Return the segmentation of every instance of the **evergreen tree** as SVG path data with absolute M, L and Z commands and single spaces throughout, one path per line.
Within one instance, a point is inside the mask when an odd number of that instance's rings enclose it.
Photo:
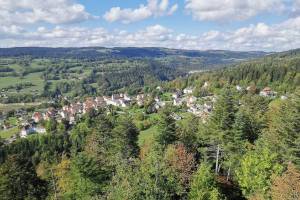
M 124 158 L 134 157 L 138 155 L 139 151 L 139 148 L 137 144 L 138 139 L 138 135 L 139 133 L 136 127 L 133 123 L 132 120 L 124 117 L 120 117 L 116 122 L 117 126 L 112 130 L 112 134 L 114 138 L 113 141 L 116 148 L 116 153 L 120 153 Z
M 171 115 L 171 112 L 169 108 L 165 108 L 160 114 L 160 120 L 158 125 L 158 129 L 159 133 L 157 137 L 157 142 L 165 148 L 166 146 L 175 142 L 177 138 L 176 133 L 176 122 Z
M 264 144 L 274 151 L 276 151 L 284 162 L 287 163 L 291 161 L 299 167 L 300 167 L 300 106 L 300 90 L 298 90 L 291 98 L 285 101 L 280 104 L 278 110 L 271 110 L 271 120 L 268 128 L 265 132 L 263 137 L 264 141 Z
M 214 175 L 211 171 L 210 166 L 206 163 L 202 163 L 197 171 L 194 175 L 192 180 L 191 189 L 189 193 L 189 199 L 194 200 L 218 200 L 222 199 L 221 195 L 218 190 L 215 179 Z
M 7 200 L 16 199 L 14 200 L 31 199 L 45 199 L 47 195 L 47 183 L 39 178 L 38 178 L 36 173 L 34 167 L 31 162 L 27 159 L 19 155 L 10 155 L 5 162 L 5 163 L 0 166 L 0 199 Z

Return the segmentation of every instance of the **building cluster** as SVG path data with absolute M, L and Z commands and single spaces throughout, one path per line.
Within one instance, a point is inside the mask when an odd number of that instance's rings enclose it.
M 119 107 L 126 107 L 131 104 L 132 99 L 126 94 L 114 94 L 110 97 L 106 96 L 93 98 L 91 97 L 88 98 L 83 102 L 78 101 L 64 106 L 60 109 L 48 108 L 45 113 L 37 112 L 33 113 L 32 118 L 36 124 L 43 120 L 55 119 L 58 121 L 67 120 L 70 124 L 74 124 L 76 120 L 76 118 L 80 117 L 84 114 L 89 112 L 93 110 L 97 110 L 102 107 L 102 108 L 108 105 L 111 105 Z
M 46 121 L 53 119 L 59 122 L 66 121 L 70 124 L 75 124 L 76 120 L 84 114 L 110 105 L 123 108 L 135 103 L 139 106 L 143 106 L 149 98 L 149 95 L 143 94 L 139 94 L 135 97 L 131 97 L 126 94 L 114 94 L 110 96 L 90 97 L 82 102 L 78 101 L 64 106 L 60 109 L 50 108 L 43 112 L 34 112 L 31 118 L 26 120 L 22 124 L 22 128 L 20 133 L 20 137 L 27 137 L 27 135 L 34 133 L 44 133 L 47 131 L 39 125 L 41 121 Z M 162 108 L 168 103 L 171 103 L 175 106 L 187 106 L 187 111 L 202 119 L 205 123 L 212 111 L 217 98 L 215 95 L 209 95 L 205 97 L 198 98 L 193 96 L 194 88 L 188 87 L 182 90 L 178 90 L 172 94 L 172 102 L 163 101 L 158 97 L 155 98 L 151 108 L 153 112 L 157 111 Z M 266 87 L 259 92 L 259 95 L 264 97 L 273 98 L 277 97 L 277 92 L 273 91 L 270 87 Z M 257 88 L 255 86 L 251 86 L 244 88 L 238 85 L 237 84 L 236 89 L 238 92 L 245 91 L 257 93 Z M 24 116 L 28 115 L 25 110 L 20 110 L 16 111 L 15 116 L 24 121 Z M 172 117 L 177 120 L 181 120 L 181 117 L 173 112 Z M 5 129 L 12 128 L 4 123 L 3 128 Z M 203 88 L 208 87 L 208 82 L 204 82 Z M 280 96 L 283 100 L 287 98 L 286 96 Z M 157 87 L 158 90 L 162 91 L 162 87 Z
M 259 95 L 263 97 L 272 98 L 276 98 L 278 95 L 278 93 L 270 88 L 271 87 L 265 87 L 265 88 L 260 91 L 259 90 Z M 246 89 L 247 92 L 251 92 L 255 93 L 257 92 L 257 88 L 254 86 L 250 86 L 246 87 Z M 241 92 L 241 91 L 245 90 L 244 88 L 238 85 L 236 87 L 237 91 Z M 287 97 L 288 96 L 282 95 L 279 97 L 283 100 L 287 99 Z
M 212 111 L 213 107 L 213 103 L 216 101 L 216 97 L 212 95 L 206 96 L 207 97 L 198 98 L 192 95 L 195 88 L 189 87 L 182 90 L 184 91 L 178 90 L 172 94 L 173 101 L 173 105 L 175 106 L 179 106 L 186 105 L 187 107 L 187 111 L 202 119 L 205 122 L 208 117 Z M 207 87 L 208 83 L 206 81 L 203 87 Z M 201 101 L 202 103 L 199 102 Z

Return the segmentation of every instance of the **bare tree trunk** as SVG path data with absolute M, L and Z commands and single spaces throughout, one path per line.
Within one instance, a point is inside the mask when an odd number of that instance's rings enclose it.
M 219 168 L 218 164 L 219 166 L 219 154 L 220 148 L 218 143 L 217 148 L 216 160 L 215 173 L 218 174 Z
M 222 163 L 220 163 L 218 167 L 218 169 L 217 173 L 219 174 Z
M 229 167 L 228 171 L 227 172 L 227 176 L 226 180 L 229 181 L 230 173 L 231 168 Z

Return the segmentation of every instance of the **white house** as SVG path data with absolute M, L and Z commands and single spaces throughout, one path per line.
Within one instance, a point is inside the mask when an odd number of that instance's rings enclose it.
M 185 94 L 192 94 L 193 92 L 193 88 L 189 87 L 188 87 L 184 89 L 183 92 Z
M 269 97 L 275 97 L 277 93 L 278 92 L 272 91 L 273 90 L 269 87 L 264 88 L 260 93 L 260 96 Z
M 236 87 L 237 92 L 238 91 L 242 91 L 242 87 L 238 85 Z
M 206 81 L 203 86 L 203 88 L 207 88 L 209 85 L 210 84 Z

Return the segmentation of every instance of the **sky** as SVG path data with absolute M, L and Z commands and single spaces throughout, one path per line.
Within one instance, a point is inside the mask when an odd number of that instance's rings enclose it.
M 240 51 L 283 51 L 291 49 L 300 48 L 300 0 L 0 0 L 0 47 L 40 46 L 49 47 L 85 47 L 92 46 L 115 47 L 161 47 L 181 49 L 206 50 L 218 49 Z

